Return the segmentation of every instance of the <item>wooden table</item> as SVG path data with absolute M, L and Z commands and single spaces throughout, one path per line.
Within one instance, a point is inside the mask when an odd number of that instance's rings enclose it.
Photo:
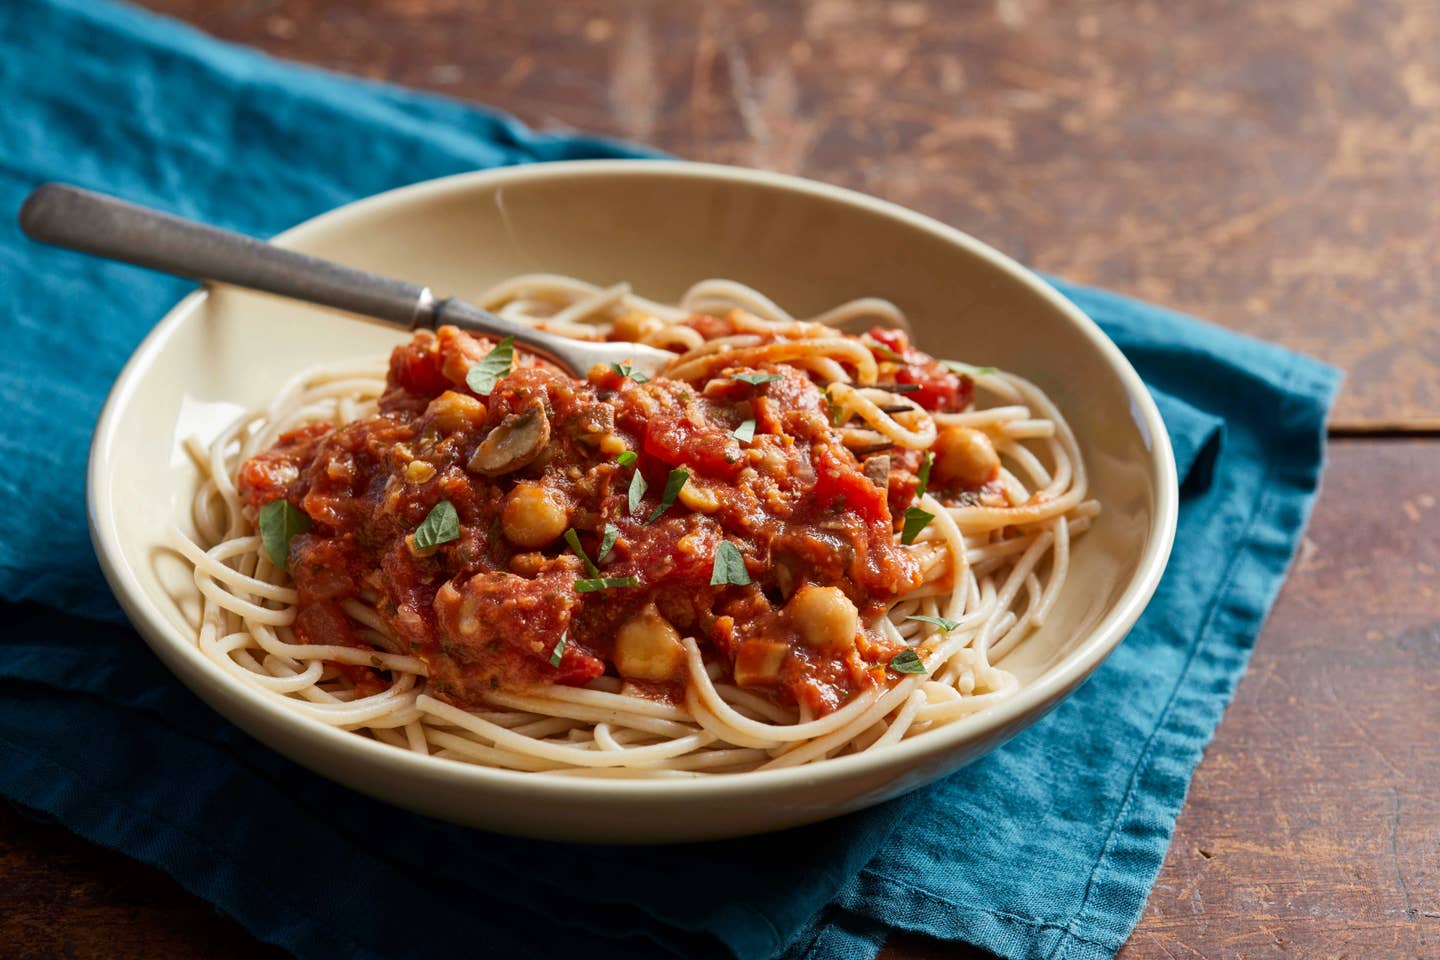
M 954 223 L 1038 268 L 1158 301 L 1328 359 L 1349 373 L 1334 419 L 1324 490 L 1295 568 L 1194 784 L 1144 917 L 1122 958 L 1440 957 L 1440 503 L 1440 5 L 1329 0 L 1290 4 L 997 1 L 988 5 L 822 0 L 807 3 L 388 0 L 145 1 L 211 32 L 286 57 L 497 105 L 540 127 L 573 126 L 650 142 L 686 157 L 768 167 L 862 189 Z M 25 957 L 279 957 L 165 877 L 0 806 L 0 952 Z M 974 951 L 902 938 L 887 948 L 890 958 L 964 957 Z

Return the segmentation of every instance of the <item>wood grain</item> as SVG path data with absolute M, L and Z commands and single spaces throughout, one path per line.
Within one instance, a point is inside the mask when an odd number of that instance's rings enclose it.
M 1146 297 L 1312 353 L 1345 368 L 1350 376 L 1335 417 L 1344 426 L 1381 418 L 1402 423 L 1440 414 L 1440 162 L 1440 4 L 1397 0 L 1329 0 L 1292 4 L 1000 0 L 982 5 L 907 0 L 816 0 L 806 3 L 537 0 L 527 3 L 472 0 L 294 0 L 217 4 L 204 0 L 146 0 L 148 5 L 275 54 L 500 106 L 539 126 L 571 126 L 645 141 L 685 156 L 799 173 L 891 198 L 967 230 L 1042 270 Z
M 688 157 L 771 167 L 859 188 L 938 216 L 1045 270 L 1157 300 L 1340 364 L 1350 375 L 1334 423 L 1346 434 L 1440 423 L 1440 229 L 1440 5 L 1389 0 L 1266 4 L 1002 0 L 979 6 L 913 0 L 679 3 L 584 0 L 239 0 L 144 0 L 216 34 L 290 58 L 494 104 L 539 127 L 571 126 L 642 140 Z M 1433 478 L 1440 475 L 1440 441 L 1335 441 L 1326 486 L 1299 562 L 1259 643 L 1250 671 L 1196 776 L 1165 867 L 1123 958 L 1440 957 L 1440 748 L 1433 737 L 1440 714 L 1440 523 Z M 0 954 L 21 957 L 278 957 L 162 875 L 0 807 Z M 889 960 L 975 956 L 967 949 L 900 937 L 886 949 Z

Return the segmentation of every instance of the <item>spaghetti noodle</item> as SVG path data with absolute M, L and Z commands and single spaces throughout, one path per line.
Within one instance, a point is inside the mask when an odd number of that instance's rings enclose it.
M 1050 612 L 1066 578 L 1071 543 L 1097 516 L 1076 441 L 1061 414 L 1038 387 L 1010 373 L 934 360 L 909 344 L 902 313 L 886 300 L 859 299 L 802 322 L 753 289 L 723 279 L 699 282 L 674 306 L 557 275 L 523 275 L 491 289 L 478 302 L 500 314 L 568 336 L 638 342 L 674 351 L 677 358 L 652 380 L 620 364 L 574 379 L 536 359 L 447 327 L 397 348 L 389 364 L 335 364 L 303 373 L 266 407 L 246 413 L 208 444 L 187 443 L 203 478 L 192 505 L 193 536 L 172 528 L 169 542 L 192 565 L 202 604 L 196 642 L 211 662 L 310 718 L 416 752 L 496 767 L 576 776 L 691 777 L 790 766 L 891 745 L 988 707 L 1018 685 L 1000 663 Z

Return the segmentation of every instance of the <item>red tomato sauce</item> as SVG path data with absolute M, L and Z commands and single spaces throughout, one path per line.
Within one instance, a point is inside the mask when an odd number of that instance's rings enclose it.
M 436 335 L 421 333 L 394 351 L 378 413 L 337 428 L 302 426 L 241 466 L 237 486 L 250 512 L 283 497 L 311 518 L 310 530 L 290 540 L 287 566 L 300 596 L 295 631 L 301 642 L 365 645 L 341 604 L 350 598 L 373 605 L 403 647 L 428 665 L 430 693 L 467 708 L 483 705 L 491 691 L 533 692 L 551 684 L 581 685 L 603 674 L 622 675 L 615 658 L 616 633 L 651 606 L 682 637 L 694 637 L 706 657 L 733 677 L 742 646 L 753 640 L 740 674 L 756 692 L 824 714 L 886 676 L 884 666 L 896 652 L 873 627 L 895 597 L 920 583 L 918 563 L 895 543 L 896 520 L 914 492 L 918 455 L 893 452 L 887 480 L 874 481 L 832 427 L 824 391 L 796 368 L 776 364 L 750 372 L 779 374 L 779 379 L 751 386 L 724 372 L 699 387 L 659 378 L 642 384 L 603 367 L 578 380 L 524 355 L 484 398 L 467 388 L 465 374 L 494 344 L 444 327 Z M 617 532 L 598 575 L 635 584 L 581 593 L 577 581 L 596 576 L 558 534 L 540 547 L 517 545 L 506 523 L 506 496 L 527 483 L 555 502 L 593 562 L 608 524 Z M 858 612 L 858 635 L 835 649 L 805 646 L 802 627 L 786 614 L 787 600 L 805 585 L 837 587 Z M 930 409 L 959 409 L 969 402 L 970 381 L 909 346 L 900 332 L 876 330 L 869 336 L 902 358 L 894 382 L 921 385 L 912 395 Z M 493 476 L 471 467 L 477 449 L 496 428 L 539 406 L 550 434 L 534 459 Z M 413 534 L 441 500 L 452 504 L 461 522 L 458 537 L 427 550 L 414 547 Z M 711 585 L 722 540 L 737 547 L 750 583 Z M 684 668 L 663 679 L 639 678 L 646 695 L 683 696 Z M 672 469 L 690 474 L 681 496 L 652 521 Z M 632 513 L 628 496 L 637 470 L 648 488 Z M 733 432 L 753 419 L 754 439 L 742 443 Z M 767 662 L 776 668 L 756 679 L 748 664 Z M 637 454 L 632 466 L 616 462 L 622 450 Z

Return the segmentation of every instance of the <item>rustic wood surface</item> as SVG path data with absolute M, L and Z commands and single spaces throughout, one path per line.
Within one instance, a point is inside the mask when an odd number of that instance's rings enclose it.
M 1440 429 L 1440 121 L 1440 3 L 1397 0 L 1313 0 L 1303 3 L 997 0 L 985 4 L 913 0 L 677 3 L 603 0 L 268 0 L 146 0 L 148 5 L 280 56 L 494 104 L 537 126 L 571 126 L 646 141 L 688 158 L 747 164 L 803 174 L 895 200 L 967 230 L 1037 268 L 1141 296 L 1321 356 L 1350 373 L 1336 423 L 1423 422 Z
M 647 141 L 689 158 L 768 166 L 866 190 L 942 218 L 1045 270 L 1159 301 L 1323 357 L 1347 370 L 1323 493 L 1294 573 L 1259 641 L 1251 668 L 1199 770 L 1145 915 L 1121 958 L 1440 957 L 1440 746 L 1434 734 L 1440 715 L 1440 490 L 1440 324 L 1440 4 L 1327 0 L 1301 4 L 998 1 L 990 4 L 816 0 L 808 3 L 396 0 L 348 3 L 307 0 L 145 0 L 148 6 L 277 55 L 498 105 L 539 126 L 573 126 Z M 0 805 L 0 954 L 28 957 L 280 957 L 165 877 Z M 886 948 L 889 960 L 972 957 L 975 951 L 903 937 Z

